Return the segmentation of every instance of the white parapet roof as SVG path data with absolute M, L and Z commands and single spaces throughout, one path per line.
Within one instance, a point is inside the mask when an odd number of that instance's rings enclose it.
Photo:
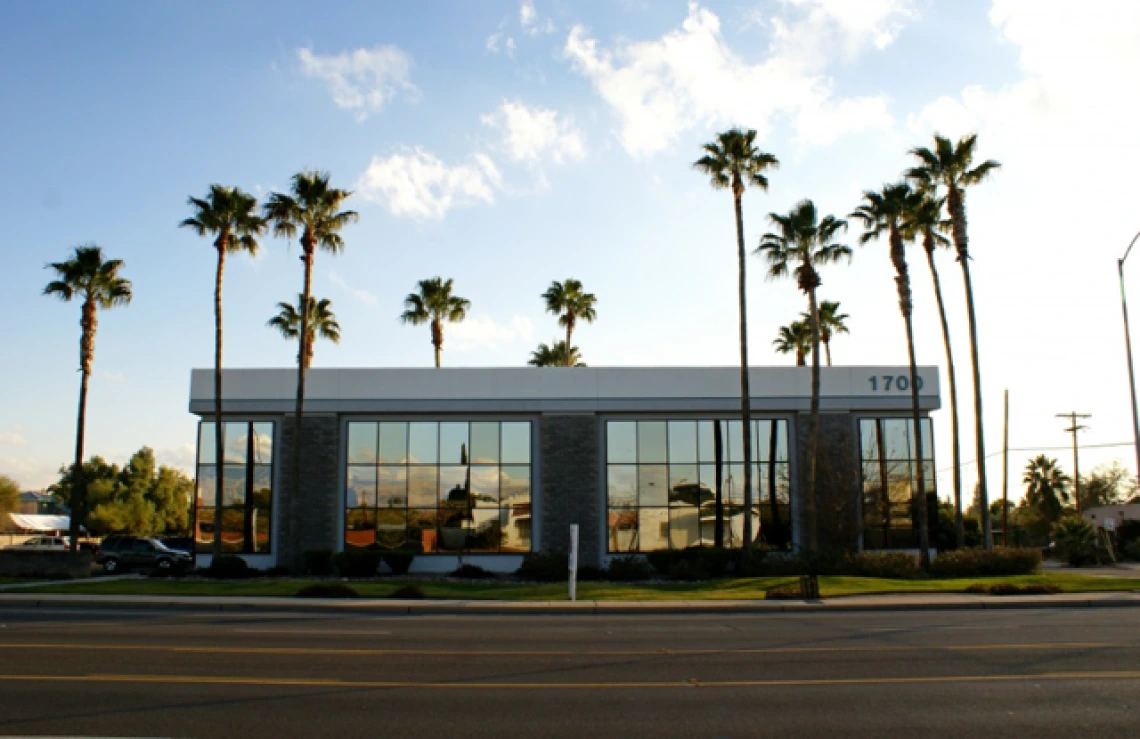
M 362 368 L 310 369 L 306 374 L 305 409 L 314 413 L 639 412 L 726 411 L 739 410 L 740 370 L 734 367 L 612 367 L 556 368 Z M 826 411 L 904 411 L 910 408 L 909 368 L 896 366 L 821 367 L 821 408 Z M 223 393 L 226 413 L 290 413 L 295 407 L 297 369 L 225 369 Z M 752 367 L 749 372 L 752 406 L 756 411 L 791 412 L 808 410 L 811 384 L 810 367 Z M 214 412 L 213 369 L 194 369 L 191 376 L 190 412 L 202 415 Z M 920 367 L 920 407 L 926 412 L 940 407 L 938 367 Z

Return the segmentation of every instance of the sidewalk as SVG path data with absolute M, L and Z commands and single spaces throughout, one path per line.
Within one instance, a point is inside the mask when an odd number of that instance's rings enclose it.
M 1043 609 L 1053 608 L 1140 607 L 1140 592 L 1135 592 L 1071 593 L 1041 596 L 996 596 L 965 594 L 907 594 L 839 597 L 816 601 L 789 600 L 675 601 L 508 601 L 474 600 L 312 599 L 289 597 L 141 596 L 1 593 L 0 609 L 25 608 L 97 610 L 227 611 L 268 612 L 347 613 L 366 615 L 650 615 L 718 613 L 801 613 L 914 610 Z

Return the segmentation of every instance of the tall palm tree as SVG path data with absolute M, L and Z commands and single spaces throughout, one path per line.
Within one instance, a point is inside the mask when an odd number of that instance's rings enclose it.
M 559 316 L 559 324 L 566 329 L 565 346 L 572 346 L 572 333 L 579 319 L 592 323 L 596 318 L 595 305 L 597 296 L 584 292 L 581 281 L 570 278 L 561 283 L 554 281 L 542 295 L 548 312 Z M 563 354 L 564 366 L 572 366 L 571 357 Z
M 404 323 L 415 325 L 430 323 L 431 331 L 431 342 L 434 348 L 435 364 L 436 368 L 441 367 L 441 354 L 444 342 L 443 327 L 444 322 L 454 323 L 463 321 L 471 304 L 467 299 L 452 295 L 453 279 L 444 280 L 439 277 L 417 281 L 417 292 L 410 293 L 405 299 L 405 310 L 401 315 L 401 319 Z
M 570 347 L 570 358 L 567 358 L 565 341 L 553 340 L 550 344 L 540 343 L 536 350 L 532 352 L 527 364 L 536 367 L 556 367 L 560 366 L 587 367 L 586 363 L 581 360 L 580 352 L 578 347 Z
M 767 191 L 768 180 L 764 172 L 778 167 L 779 163 L 774 155 L 759 150 L 755 145 L 756 131 L 734 128 L 717 135 L 716 140 L 703 145 L 704 155 L 693 164 L 696 170 L 709 176 L 713 189 L 730 189 L 733 198 L 737 244 L 741 395 L 741 409 L 743 436 L 744 488 L 744 505 L 743 536 L 745 556 L 750 558 L 753 540 L 752 512 L 752 450 L 747 325 L 746 284 L 746 260 L 742 206 L 742 197 L 748 185 Z
M 220 521 L 223 502 L 224 471 L 223 394 L 222 362 L 223 352 L 223 280 L 226 254 L 244 252 L 255 256 L 259 247 L 256 237 L 264 231 L 267 222 L 255 212 L 257 205 L 256 199 L 238 188 L 212 184 L 205 198 L 189 197 L 188 202 L 195 214 L 183 220 L 178 226 L 192 229 L 199 236 L 212 236 L 217 256 L 214 296 L 215 328 L 214 404 L 215 416 L 215 521 Z M 216 557 L 222 554 L 220 528 L 216 526 L 211 553 Z
M 307 352 L 303 359 L 304 370 L 310 369 L 314 353 L 314 345 L 317 338 L 323 338 L 338 344 L 341 337 L 341 328 L 331 307 L 331 300 L 310 298 L 308 305 L 306 326 L 310 334 L 306 342 Z M 267 326 L 277 329 L 286 339 L 297 339 L 302 321 L 300 309 L 303 296 L 299 294 L 296 306 L 283 302 L 278 303 L 279 313 L 267 322 Z
M 73 257 L 66 261 L 47 265 L 55 272 L 58 279 L 48 282 L 42 294 L 53 295 L 66 302 L 78 298 L 81 302 L 81 336 L 79 358 L 81 377 L 77 422 L 75 458 L 69 504 L 71 509 L 69 532 L 70 549 L 76 550 L 80 524 L 86 513 L 87 495 L 87 483 L 83 470 L 87 396 L 94 354 L 99 309 L 105 310 L 129 304 L 133 295 L 131 282 L 119 274 L 125 262 L 116 259 L 104 260 L 102 249 L 93 243 L 75 248 Z
M 811 327 L 808 320 L 798 320 L 779 328 L 777 338 L 772 342 L 777 352 L 783 354 L 795 354 L 796 366 L 806 366 L 806 358 L 811 352 Z
M 273 225 L 274 236 L 288 239 L 298 237 L 302 250 L 300 258 L 304 264 L 303 304 L 308 305 L 311 298 L 312 271 L 317 250 L 321 249 L 333 255 L 340 253 L 345 246 L 340 231 L 346 226 L 357 221 L 359 217 L 355 211 L 340 210 L 346 200 L 352 195 L 350 191 L 329 187 L 329 173 L 305 170 L 292 176 L 290 193 L 271 193 L 263 208 L 264 217 Z M 299 361 L 294 427 L 294 441 L 292 453 L 292 478 L 294 494 L 289 496 L 290 520 L 297 520 L 297 503 L 301 472 L 302 426 L 306 371 L 303 363 Z M 307 312 L 302 314 L 298 356 L 303 357 L 308 354 L 307 345 L 310 335 L 307 324 Z
M 977 134 L 972 134 L 962 137 L 955 146 L 949 139 L 936 134 L 934 138 L 934 148 L 916 147 L 909 152 L 918 159 L 919 165 L 907 171 L 906 176 L 925 188 L 936 190 L 944 188 L 952 227 L 953 240 L 964 281 L 970 335 L 974 393 L 976 460 L 981 493 L 984 543 L 986 550 L 992 549 L 992 525 L 988 503 L 989 497 L 986 477 L 981 382 L 976 316 L 970 272 L 965 197 L 966 188 L 979 184 L 1002 165 L 994 160 L 987 160 L 974 167 Z
M 836 334 L 845 334 L 849 333 L 845 320 L 850 317 L 839 310 L 839 302 L 823 300 L 819 304 L 819 314 L 820 340 L 824 348 L 824 355 L 828 366 L 833 366 L 830 352 L 830 342 Z M 802 314 L 803 319 L 807 320 L 807 313 Z
M 846 221 L 830 215 L 819 218 L 813 201 L 806 199 L 796 204 L 788 214 L 769 213 L 769 221 L 777 230 L 763 235 L 756 253 L 765 257 L 769 266 L 768 277 L 775 279 L 784 278 L 794 274 L 798 287 L 808 298 L 808 319 L 810 328 L 812 361 L 806 494 L 803 498 L 808 535 L 807 549 L 814 552 L 817 547 L 816 513 L 819 405 L 821 379 L 819 353 L 821 334 L 817 291 L 822 282 L 817 267 L 851 258 L 851 247 L 836 242 L 836 237 L 847 229 Z
M 915 515 L 918 520 L 920 563 L 923 569 L 929 569 L 929 529 L 925 488 L 924 451 L 919 403 L 919 387 L 913 335 L 913 309 L 910 282 L 904 247 L 909 232 L 906 226 L 906 217 L 915 207 L 920 197 L 906 182 L 884 185 L 880 192 L 866 191 L 862 203 L 850 216 L 863 222 L 865 230 L 859 241 L 864 244 L 887 235 L 890 247 L 890 257 L 896 272 L 895 282 L 899 298 L 900 311 L 904 320 L 909 358 L 911 398 L 916 450 L 916 491 L 913 498 Z
M 1052 524 L 1060 520 L 1064 507 L 1070 500 L 1069 489 L 1073 480 L 1062 471 L 1056 460 L 1041 454 L 1028 462 L 1022 481 L 1026 484 L 1026 504 L 1035 509 L 1041 514 L 1042 518 Z
M 962 502 L 960 436 L 956 383 L 956 373 L 949 331 L 949 327 L 934 254 L 938 248 L 949 247 L 950 241 L 944 234 L 949 228 L 949 221 L 941 217 L 945 199 L 934 196 L 930 190 L 921 191 L 921 197 L 916 200 L 914 208 L 906 215 L 906 223 L 910 239 L 921 239 L 932 278 L 945 347 L 950 400 L 950 410 L 951 424 L 956 543 L 958 548 L 963 548 L 965 543 Z

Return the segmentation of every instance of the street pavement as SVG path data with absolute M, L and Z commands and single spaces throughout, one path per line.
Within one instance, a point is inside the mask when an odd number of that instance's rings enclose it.
M 0 735 L 240 737 L 314 736 L 611 737 L 893 736 L 1120 736 L 1140 729 L 1140 609 L 1111 607 L 1017 610 L 776 612 L 752 614 L 510 615 L 401 615 L 307 611 L 197 612 L 146 608 L 87 611 L 56 607 L 0 608 Z

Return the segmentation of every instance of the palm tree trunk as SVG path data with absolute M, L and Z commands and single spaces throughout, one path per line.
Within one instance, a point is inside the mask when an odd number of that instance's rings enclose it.
M 778 437 L 779 421 L 774 419 L 770 422 L 768 479 L 769 499 L 774 531 L 772 540 L 782 548 L 786 542 L 778 506 L 776 489 L 777 485 L 776 459 L 778 448 Z
M 949 189 L 948 204 L 952 222 L 952 231 L 958 258 L 963 274 L 966 297 L 972 359 L 976 448 L 976 461 L 983 528 L 984 547 L 987 551 L 992 549 L 992 524 L 989 508 L 988 491 L 985 466 L 985 446 L 984 442 L 982 398 L 976 317 L 970 273 L 964 195 L 956 186 Z
M 222 554 L 222 541 L 224 470 L 223 393 L 222 363 L 223 359 L 223 284 L 226 234 L 219 238 L 215 288 L 214 304 L 215 312 L 215 371 L 214 375 L 215 413 L 215 474 L 216 478 L 213 531 L 212 556 L 216 558 Z
M 807 548 L 809 552 L 815 552 L 818 544 L 817 499 L 818 448 L 819 424 L 820 392 L 821 379 L 819 350 L 820 342 L 819 318 L 816 291 L 814 285 L 809 291 L 809 314 L 812 338 L 811 392 L 808 435 L 807 483 L 802 499 L 807 530 Z
M 97 326 L 97 307 L 92 297 L 88 295 L 83 305 L 81 315 L 81 333 L 80 356 L 81 383 L 77 417 L 76 452 L 70 498 L 69 535 L 69 546 L 72 552 L 78 551 L 78 539 L 81 520 L 84 516 L 87 497 L 87 482 L 84 469 L 86 409 L 89 383 L 93 360 L 95 334 Z
M 299 495 L 301 486 L 302 452 L 302 428 L 306 373 L 304 363 L 308 341 L 308 307 L 311 297 L 311 286 L 312 270 L 315 253 L 315 240 L 309 237 L 303 243 L 304 280 L 299 338 L 297 394 L 294 423 L 293 472 L 289 501 L 291 535 L 296 545 L 300 545 L 302 540 L 300 533 L 295 527 L 299 527 L 300 523 L 297 512 Z M 300 550 L 293 552 L 299 562 Z
M 574 325 L 573 317 L 568 317 L 566 329 L 566 341 L 565 366 L 570 367 L 572 366 L 571 359 L 572 333 Z
M 716 548 L 722 548 L 724 544 L 724 516 L 723 493 L 723 439 L 720 420 L 713 420 L 715 480 L 714 539 Z
M 945 346 L 949 389 L 952 442 L 953 484 L 955 515 L 956 547 L 961 550 L 964 546 L 964 531 L 961 489 L 961 468 L 958 407 L 956 391 L 956 374 L 946 313 L 940 285 L 940 280 L 934 259 L 934 246 L 928 234 L 924 245 L 933 282 Z
M 751 561 L 752 545 L 752 459 L 749 370 L 748 358 L 746 290 L 746 257 L 743 234 L 742 199 L 743 184 L 734 183 L 734 203 L 737 239 L 740 346 L 741 362 L 741 408 L 743 440 L 744 482 L 743 500 L 744 504 L 743 539 L 744 558 L 746 562 Z
M 432 343 L 434 351 L 435 368 L 441 368 L 442 334 L 442 327 L 440 323 L 440 319 L 436 318 L 431 322 L 432 339 Z
M 827 366 L 830 367 L 832 366 L 832 360 L 830 350 L 830 341 L 824 341 L 823 343 L 825 354 Z

